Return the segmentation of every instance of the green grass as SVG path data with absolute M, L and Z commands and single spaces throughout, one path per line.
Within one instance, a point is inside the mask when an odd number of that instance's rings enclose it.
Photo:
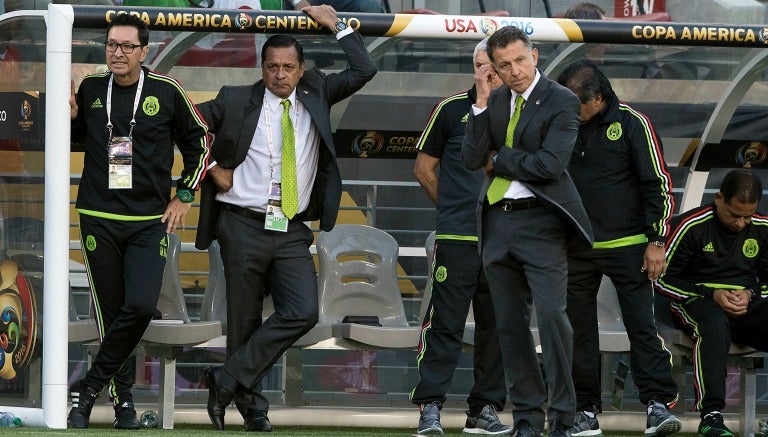
M 200 437 L 207 437 L 223 435 L 243 435 L 244 431 L 241 426 L 228 426 L 225 431 L 215 431 L 210 426 L 177 424 L 174 430 L 150 429 L 145 429 L 137 431 L 116 430 L 105 424 L 97 424 L 86 430 L 69 429 L 65 430 L 53 430 L 34 427 L 0 428 L 0 435 L 8 435 L 28 437 L 77 436 L 125 436 Z M 373 428 L 306 427 L 296 427 L 280 426 L 275 427 L 275 431 L 267 436 L 284 437 L 368 437 L 408 437 L 415 431 L 411 429 Z M 467 436 L 459 429 L 448 429 L 444 435 L 450 437 Z M 604 432 L 603 435 L 607 437 L 637 437 L 638 434 L 621 434 Z M 675 434 L 675 437 L 693 437 L 694 434 L 682 434 Z
M 0 435 L 8 435 L 28 437 L 81 436 L 134 436 L 191 437 L 208 437 L 222 435 L 244 435 L 243 427 L 239 426 L 228 426 L 225 431 L 214 431 L 211 426 L 199 425 L 176 425 L 174 430 L 151 429 L 144 429 L 137 431 L 116 430 L 105 424 L 97 424 L 85 430 L 68 429 L 64 430 L 53 430 L 35 427 L 0 428 Z M 288 427 L 278 426 L 271 434 L 259 434 L 262 435 L 280 437 L 351 437 L 355 436 L 390 437 L 408 437 L 415 431 L 411 429 L 374 428 L 340 428 L 318 427 Z M 446 430 L 445 436 L 462 436 L 461 429 L 455 430 Z

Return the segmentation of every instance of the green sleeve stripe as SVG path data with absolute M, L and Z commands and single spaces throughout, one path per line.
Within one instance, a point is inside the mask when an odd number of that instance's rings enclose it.
M 463 92 L 463 93 L 451 96 L 444 99 L 437 104 L 432 112 L 425 128 L 416 146 L 416 150 L 421 151 L 423 147 L 424 143 L 429 136 L 432 129 L 439 115 L 442 110 L 447 104 L 456 100 L 466 99 L 468 95 L 467 92 Z
M 193 189 L 199 186 L 207 166 L 207 158 L 210 152 L 208 141 L 208 128 L 206 122 L 204 121 L 194 105 L 188 97 L 186 93 L 177 80 L 171 77 L 159 74 L 155 72 L 150 72 L 150 77 L 167 83 L 174 87 L 181 95 L 189 111 L 196 123 L 203 130 L 203 134 L 199 140 L 199 149 L 203 152 L 199 154 L 198 161 L 196 167 L 190 176 L 191 183 L 185 184 Z
M 701 285 L 711 289 L 738 290 L 743 289 L 746 287 L 743 285 L 730 284 L 712 283 L 698 283 L 695 285 Z
M 674 202 L 671 193 L 672 189 L 671 178 L 666 168 L 663 160 L 661 148 L 654 130 L 647 116 L 639 112 L 627 104 L 621 103 L 620 109 L 626 111 L 637 119 L 643 127 L 643 130 L 647 140 L 648 152 L 655 173 L 659 181 L 658 188 L 662 199 L 663 207 L 663 211 L 662 215 L 656 223 L 656 227 L 659 231 L 659 235 L 663 236 L 667 234 L 668 228 L 668 223 L 673 214 L 673 208 Z

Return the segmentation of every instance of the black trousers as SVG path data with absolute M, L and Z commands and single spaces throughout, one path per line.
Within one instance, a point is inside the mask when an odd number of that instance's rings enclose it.
M 309 248 L 313 240 L 313 234 L 306 225 L 298 221 L 289 223 L 287 232 L 265 231 L 263 219 L 244 216 L 224 209 L 220 215 L 217 230 L 225 273 L 227 301 L 227 360 L 222 369 L 240 384 L 235 391 L 235 403 L 243 416 L 254 410 L 268 412 L 269 402 L 261 393 L 261 381 L 273 365 L 292 344 L 315 325 L 318 319 L 318 294 L 316 270 Z M 268 289 L 272 297 L 276 311 L 262 323 L 263 299 Z
M 714 300 L 702 297 L 680 302 L 672 302 L 671 307 L 677 326 L 692 335 L 694 346 L 692 353 L 695 395 L 696 399 L 695 408 L 700 411 L 702 417 L 712 411 L 721 411 L 725 406 L 725 396 L 726 358 L 732 341 L 744 345 L 763 351 L 768 351 L 768 300 L 764 299 L 751 302 L 745 315 L 737 318 L 729 317 Z
M 89 279 L 101 344 L 97 354 L 83 381 L 87 385 L 99 391 L 110 382 L 110 395 L 116 404 L 132 400 L 130 390 L 135 378 L 134 367 L 126 363 L 153 317 L 161 288 L 168 244 L 166 225 L 157 220 L 129 222 L 106 219 L 80 214 L 80 223 L 82 249 Z
M 485 206 L 483 218 L 482 259 L 493 300 L 509 399 L 512 406 L 514 423 L 525 420 L 541 431 L 547 421 L 573 424 L 575 408 L 575 395 L 571 375 L 573 334 L 566 312 L 567 267 L 566 232 L 562 219 L 553 212 L 540 205 L 521 210 L 505 211 L 499 206 Z M 530 326 L 532 303 L 535 308 L 542 349 L 542 361 L 547 380 L 545 385 Z
M 577 410 L 592 410 L 601 411 L 601 389 L 599 340 L 597 310 L 597 296 L 602 276 L 608 276 L 615 286 L 623 320 L 630 342 L 630 369 L 635 383 L 638 388 L 640 401 L 645 404 L 652 400 L 663 403 L 674 402 L 677 398 L 677 387 L 671 375 L 671 355 L 664 347 L 657 333 L 653 311 L 653 289 L 646 273 L 641 271 L 646 244 L 638 244 L 619 248 L 570 250 L 568 261 L 568 302 L 567 311 L 574 333 L 573 377 L 577 398 Z
M 435 248 L 432 273 L 432 296 L 423 322 L 417 358 L 420 380 L 411 393 L 411 401 L 417 405 L 434 401 L 445 402 L 447 393 L 462 350 L 462 339 L 469 308 L 472 303 L 475 318 L 474 383 L 467 400 L 471 411 L 478 411 L 490 403 L 499 411 L 504 408 L 506 399 L 504 375 L 492 300 L 482 267 L 482 261 L 476 245 L 457 242 L 445 242 L 438 240 Z

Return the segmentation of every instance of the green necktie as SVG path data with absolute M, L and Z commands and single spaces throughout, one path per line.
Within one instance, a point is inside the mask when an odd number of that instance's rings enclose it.
M 490 205 L 494 204 L 501 200 L 511 184 L 511 180 L 497 175 L 492 181 L 487 192 L 487 198 Z M 515 110 L 509 121 L 506 133 L 505 142 L 505 146 L 512 148 L 513 146 L 514 131 L 520 116 L 525 99 L 521 95 L 517 95 L 515 102 Z
M 283 140 L 282 157 L 282 180 L 281 185 L 282 209 L 285 215 L 288 219 L 292 219 L 298 212 L 298 194 L 296 168 L 295 142 L 293 125 L 289 115 L 291 103 L 289 100 L 285 99 L 280 102 L 284 109 L 282 116 L 282 136 Z

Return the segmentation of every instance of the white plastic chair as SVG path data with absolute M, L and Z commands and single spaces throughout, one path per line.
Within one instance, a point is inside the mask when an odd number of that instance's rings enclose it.
M 333 337 L 360 343 L 365 348 L 413 348 L 417 346 L 419 327 L 408 325 L 397 280 L 397 269 L 398 245 L 392 236 L 384 231 L 364 225 L 338 225 L 330 232 L 322 232 L 317 239 L 317 249 L 320 266 L 319 280 L 320 294 L 320 321 L 333 323 Z M 344 323 L 344 319 L 356 317 L 374 318 L 380 326 L 358 323 Z

